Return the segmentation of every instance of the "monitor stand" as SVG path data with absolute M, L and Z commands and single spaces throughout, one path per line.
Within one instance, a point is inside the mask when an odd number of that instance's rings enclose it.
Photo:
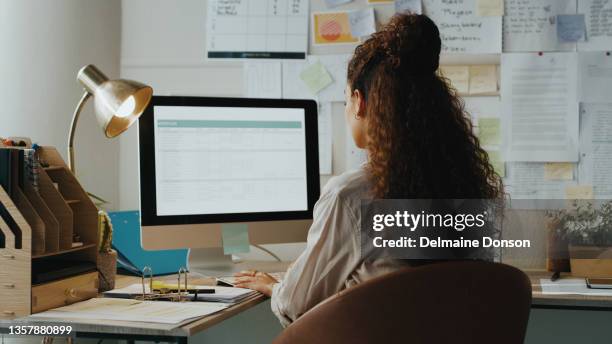
M 207 276 L 211 276 L 215 277 L 232 275 L 235 271 L 236 267 L 234 265 L 231 255 L 225 255 L 222 248 L 190 248 L 188 256 L 188 268 L 190 272 L 200 273 Z

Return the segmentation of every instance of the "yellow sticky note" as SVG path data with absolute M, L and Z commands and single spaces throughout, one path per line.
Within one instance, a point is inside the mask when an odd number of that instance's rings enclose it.
M 565 162 L 554 162 L 552 163 L 546 163 L 544 166 L 544 178 L 547 180 L 573 180 L 573 164 Z
M 495 65 L 474 65 L 469 67 L 469 95 L 488 95 L 497 93 L 497 71 Z
M 501 131 L 500 118 L 490 117 L 492 118 L 478 118 L 478 134 L 480 141 L 482 145 L 497 145 L 501 144 Z
M 487 152 L 489 157 L 489 161 L 491 165 L 492 165 L 494 169 L 502 178 L 505 177 L 505 163 L 499 151 L 492 150 L 488 150 Z
M 322 63 L 319 61 L 307 67 L 301 72 L 300 77 L 305 84 L 311 92 L 315 95 L 323 89 L 332 83 L 333 81 L 330 75 L 327 71 Z
M 312 25 L 314 44 L 319 45 L 327 45 L 340 44 L 355 43 L 359 42 L 359 38 L 352 36 L 348 12 L 322 12 L 313 14 L 313 25 Z
M 504 0 L 477 0 L 476 8 L 476 12 L 478 16 L 504 16 Z
M 593 199 L 593 187 L 590 185 L 568 185 L 565 191 L 567 199 L 578 200 Z
M 441 75 L 449 80 L 452 86 L 461 94 L 467 94 L 469 91 L 469 66 L 456 66 L 440 66 L 439 70 Z

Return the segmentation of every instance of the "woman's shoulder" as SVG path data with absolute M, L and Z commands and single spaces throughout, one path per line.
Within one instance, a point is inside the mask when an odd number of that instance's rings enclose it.
M 364 198 L 368 198 L 370 187 L 364 166 L 360 167 L 360 168 L 346 172 L 340 175 L 332 177 L 323 188 L 321 195 L 322 199 L 324 196 L 343 199 L 345 200 L 352 199 L 360 200 Z

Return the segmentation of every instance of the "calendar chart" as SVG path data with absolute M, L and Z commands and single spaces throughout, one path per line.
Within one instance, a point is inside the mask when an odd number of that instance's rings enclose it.
M 307 0 L 209 0 L 208 4 L 207 37 L 207 49 L 206 56 L 210 59 L 305 59 L 308 46 L 308 29 L 309 9 Z

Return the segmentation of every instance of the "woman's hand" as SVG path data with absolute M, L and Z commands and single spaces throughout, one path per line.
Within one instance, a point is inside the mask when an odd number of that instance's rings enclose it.
M 242 271 L 233 275 L 238 278 L 236 278 L 235 287 L 246 288 L 258 291 L 269 297 L 272 295 L 272 289 L 274 285 L 279 282 L 274 278 L 266 273 L 255 271 Z

